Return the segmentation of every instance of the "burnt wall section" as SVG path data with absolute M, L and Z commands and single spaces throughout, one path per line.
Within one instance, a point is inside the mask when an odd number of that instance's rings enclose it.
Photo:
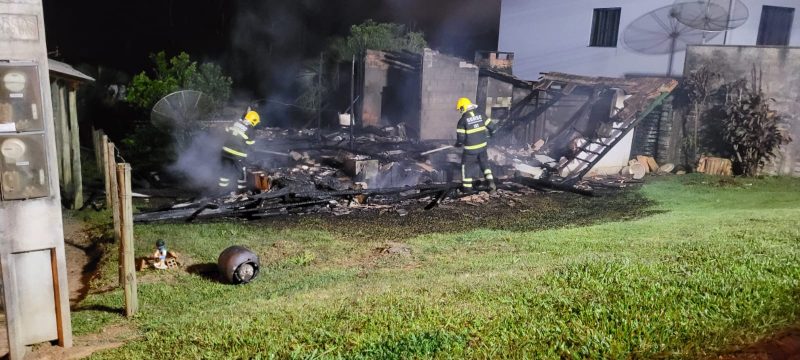
M 644 155 L 652 157 L 660 164 L 665 163 L 675 163 L 677 159 L 674 150 L 677 137 L 673 137 L 673 123 L 672 98 L 670 97 L 657 107 L 643 119 L 639 122 L 635 129 L 631 155 Z
M 485 109 L 485 113 L 494 120 L 498 121 L 503 126 L 509 125 L 512 129 L 511 136 L 500 136 L 494 141 L 503 145 L 507 145 L 520 142 L 531 143 L 535 141 L 533 134 L 535 126 L 535 116 L 528 118 L 530 114 L 538 108 L 537 99 L 538 91 L 534 90 L 536 83 L 519 79 L 508 73 L 481 65 L 477 93 L 476 102 L 480 109 Z M 510 124 L 509 121 L 513 121 L 519 125 Z
M 407 53 L 394 53 L 372 50 L 367 50 L 364 59 L 364 73 L 361 107 L 362 122 L 364 126 L 384 127 L 404 123 L 410 136 L 417 137 L 419 132 L 420 92 L 420 65 L 421 57 L 415 54 Z
M 513 84 L 499 80 L 489 76 L 480 76 L 478 84 L 478 90 L 475 102 L 485 110 L 486 115 L 494 119 L 502 121 L 508 118 L 510 109 L 512 105 L 512 101 L 514 88 Z
M 710 66 L 716 71 L 721 72 L 725 82 L 730 82 L 742 79 L 750 79 L 753 68 L 761 74 L 762 87 L 766 96 L 775 100 L 771 107 L 782 117 L 784 129 L 789 132 L 794 140 L 790 143 L 781 147 L 775 159 L 762 170 L 767 174 L 800 176 L 800 70 L 800 48 L 752 46 L 690 46 L 687 51 L 686 61 L 684 72 L 685 76 L 704 65 Z M 715 124 L 704 123 L 700 125 L 706 129 L 713 129 Z
M 536 121 L 541 124 L 541 130 L 533 135 L 548 142 L 568 131 L 574 132 L 578 130 L 575 128 L 583 128 L 588 121 L 588 117 L 580 116 L 585 113 L 586 107 L 590 105 L 592 92 L 592 88 L 579 88 L 567 95 L 563 94 L 548 92 L 546 96 L 540 96 L 542 102 L 548 103 L 553 100 L 557 101 L 544 111 Z
M 461 59 L 445 55 L 430 49 L 425 49 L 423 53 L 421 87 L 420 140 L 450 140 L 455 139 L 455 130 L 459 115 L 455 108 L 456 100 L 461 97 L 465 97 L 475 100 L 478 84 L 479 67 Z

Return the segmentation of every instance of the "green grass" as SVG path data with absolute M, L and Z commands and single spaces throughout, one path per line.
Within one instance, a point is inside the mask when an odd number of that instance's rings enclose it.
M 221 250 L 232 244 L 244 244 L 261 255 L 262 273 L 253 283 L 243 286 L 224 286 L 201 272 L 140 272 L 139 300 L 142 312 L 131 321 L 143 337 L 117 349 L 94 354 L 95 358 L 416 358 L 702 358 L 755 340 L 798 322 L 800 313 L 800 180 L 783 178 L 720 180 L 714 178 L 687 176 L 654 180 L 637 192 L 657 203 L 648 209 L 653 215 L 635 220 L 573 225 L 556 229 L 512 231 L 489 227 L 443 233 L 427 232 L 400 240 L 413 250 L 410 256 L 383 254 L 376 250 L 386 244 L 380 238 L 331 229 L 324 218 L 287 226 L 272 226 L 268 223 L 229 223 L 136 226 L 137 255 L 148 254 L 159 237 L 197 264 L 212 264 Z M 76 334 L 96 331 L 107 324 L 127 321 L 118 314 L 123 302 L 120 290 L 90 295 L 72 315 Z M 96 289 L 114 283 L 116 263 L 108 261 L 94 285 Z M 387 231 L 378 218 L 365 225 Z

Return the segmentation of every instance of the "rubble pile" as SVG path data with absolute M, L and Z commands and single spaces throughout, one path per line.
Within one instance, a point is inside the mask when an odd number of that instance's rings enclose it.
M 261 143 L 267 145 L 253 151 L 248 177 L 251 189 L 248 195 L 222 195 L 173 205 L 160 211 L 137 214 L 136 222 L 165 221 L 189 221 L 222 217 L 254 219 L 273 216 L 319 213 L 339 216 L 368 211 L 406 216 L 411 208 L 431 209 L 443 204 L 456 202 L 477 205 L 496 199 L 511 199 L 538 191 L 571 191 L 590 195 L 589 191 L 566 187 L 525 176 L 511 166 L 499 164 L 496 173 L 500 189 L 491 195 L 482 191 L 475 194 L 464 194 L 459 191 L 461 174 L 459 150 L 429 152 L 443 148 L 441 143 L 412 142 L 398 136 L 362 135 L 354 139 L 352 148 L 347 141 L 335 143 L 339 137 L 345 138 L 345 131 L 322 135 L 314 131 L 300 132 L 278 129 L 265 129 L 258 134 Z M 476 190 L 486 190 L 478 182 Z
M 500 189 L 491 194 L 485 191 L 467 194 L 457 191 L 459 183 L 434 183 L 396 188 L 366 189 L 361 187 L 364 183 L 355 183 L 353 188 L 345 190 L 334 190 L 326 187 L 325 183 L 310 182 L 296 178 L 282 178 L 270 191 L 254 195 L 225 196 L 217 198 L 203 199 L 187 203 L 177 204 L 166 210 L 139 214 L 134 217 L 136 222 L 171 221 L 189 221 L 222 217 L 254 219 L 276 216 L 311 214 L 328 214 L 337 216 L 367 212 L 374 212 L 404 216 L 414 209 L 421 208 L 429 210 L 439 205 L 461 203 L 477 206 L 493 201 L 503 201 L 511 207 L 515 205 L 515 199 L 541 191 L 554 191 L 546 187 L 509 181 L 500 183 Z M 583 195 L 590 195 L 590 191 L 584 191 Z
M 339 216 L 367 211 L 404 216 L 411 210 L 421 207 L 427 210 L 449 203 L 479 206 L 499 199 L 513 205 L 515 198 L 540 191 L 565 191 L 591 196 L 593 188 L 619 188 L 635 182 L 628 177 L 588 178 L 575 186 L 549 180 L 567 160 L 563 157 L 558 160 L 547 156 L 545 140 L 519 146 L 490 146 L 488 153 L 499 189 L 491 194 L 485 192 L 485 184 L 476 184 L 477 193 L 464 193 L 460 191 L 461 166 L 460 151 L 443 142 L 409 140 L 402 124 L 390 127 L 361 129 L 351 140 L 349 128 L 327 131 L 317 129 L 297 130 L 277 128 L 263 128 L 256 131 L 256 143 L 248 160 L 248 179 L 251 189 L 247 195 L 221 195 L 173 205 L 160 211 L 137 214 L 134 221 L 143 222 L 170 220 L 189 221 L 222 217 L 254 219 L 273 216 L 319 213 Z

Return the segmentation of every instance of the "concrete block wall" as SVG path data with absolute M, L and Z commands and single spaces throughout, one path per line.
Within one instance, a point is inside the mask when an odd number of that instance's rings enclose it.
M 374 126 L 378 127 L 384 125 L 381 121 L 383 94 L 383 90 L 387 85 L 387 76 L 389 67 L 385 61 L 385 53 L 380 51 L 370 50 L 366 51 L 364 70 L 364 86 L 362 102 L 362 123 L 366 126 Z
M 765 174 L 800 176 L 800 71 L 800 48 L 753 46 L 690 46 L 686 56 L 685 75 L 705 64 L 713 64 L 715 71 L 721 71 L 726 82 L 734 81 L 743 78 L 749 81 L 754 68 L 762 74 L 762 88 L 766 96 L 775 100 L 770 106 L 782 117 L 782 128 L 790 134 L 794 140 L 780 148 L 775 159 L 762 170 Z
M 456 135 L 455 128 L 460 115 L 455 108 L 456 100 L 461 97 L 467 97 L 475 101 L 477 93 L 479 68 L 475 65 L 462 59 L 442 54 L 430 49 L 425 49 L 423 55 L 421 91 L 421 97 L 420 140 L 448 140 L 455 139 Z

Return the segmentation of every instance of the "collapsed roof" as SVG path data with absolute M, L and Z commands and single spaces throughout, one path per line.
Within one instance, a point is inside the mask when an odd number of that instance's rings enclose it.
M 516 160 L 535 166 L 541 166 L 548 169 L 552 179 L 567 183 L 574 183 L 587 173 L 627 135 L 677 87 L 678 82 L 672 78 L 650 77 L 622 78 L 593 77 L 559 73 L 544 73 L 534 86 L 534 91 L 527 97 L 513 104 L 509 112 L 511 116 L 504 122 L 502 132 L 507 139 L 500 139 L 511 146 L 545 142 L 527 153 L 528 161 L 515 156 Z M 515 78 L 516 85 L 524 84 Z M 519 110 L 523 108 L 530 108 L 524 112 Z M 491 76 L 500 77 L 496 72 Z

